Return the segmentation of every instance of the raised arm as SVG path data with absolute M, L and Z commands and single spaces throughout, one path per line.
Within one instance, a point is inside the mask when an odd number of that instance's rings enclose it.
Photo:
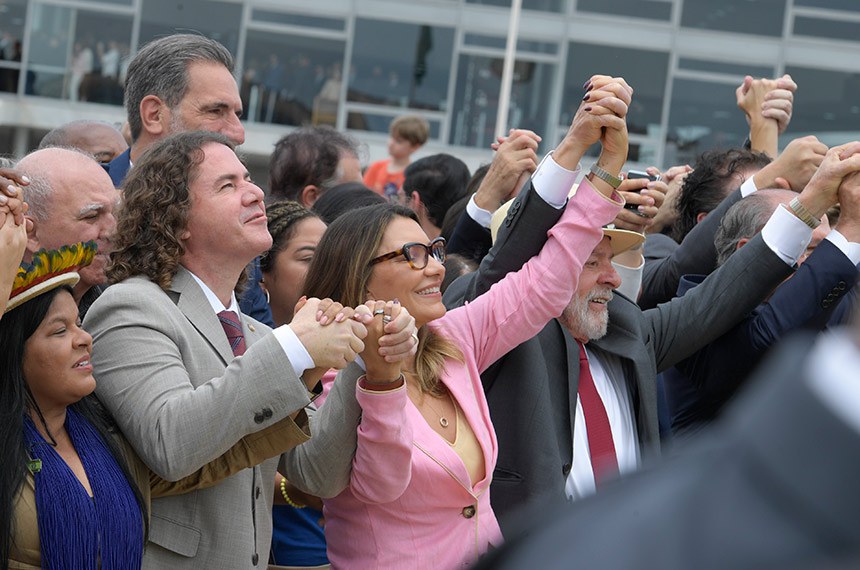
M 461 216 L 447 244 L 447 253 L 457 253 L 481 261 L 492 245 L 488 228 L 492 214 L 505 202 L 517 196 L 524 185 L 529 175 L 534 172 L 537 166 L 537 157 L 536 152 L 541 138 L 532 131 L 516 129 L 512 129 L 507 137 L 500 137 L 498 142 L 493 145 L 495 155 L 484 177 L 466 209 Z
M 788 74 L 778 79 L 754 79 L 748 75 L 736 91 L 737 104 L 744 112 L 750 128 L 751 150 L 765 153 L 772 157 L 778 156 L 778 135 L 786 130 L 791 117 L 794 91 L 798 87 Z
M 450 287 L 445 296 L 445 303 L 448 308 L 456 307 L 481 295 L 510 272 L 519 270 L 525 263 L 540 251 L 547 239 L 547 233 L 561 216 L 563 200 L 551 206 L 541 195 L 547 195 L 541 187 L 543 169 L 538 170 L 511 206 L 494 245 L 475 273 L 462 277 Z M 597 163 L 606 171 L 618 176 L 627 156 L 626 128 L 622 136 L 614 129 L 603 129 L 612 116 L 623 120 L 632 96 L 632 90 L 623 79 L 604 76 L 593 76 L 585 85 L 585 100 L 580 106 L 564 138 L 554 151 L 551 160 L 570 174 L 566 189 L 561 188 L 561 194 L 566 195 L 578 173 L 580 161 L 590 146 L 598 141 L 602 142 L 602 151 Z M 612 188 L 598 178 L 594 184 L 608 195 Z M 558 193 L 556 187 L 548 193 Z
M 713 273 L 700 285 L 685 295 L 645 312 L 649 323 L 654 327 L 655 352 L 658 371 L 671 366 L 720 336 L 766 298 L 791 272 L 811 238 L 812 232 L 804 220 L 807 214 L 813 221 L 821 218 L 837 200 L 837 192 L 843 179 L 860 167 L 860 143 L 851 143 L 830 149 L 815 175 L 797 198 L 803 213 L 799 214 L 797 208 L 779 207 L 761 233 L 732 255 L 720 269 Z
M 407 396 L 405 386 L 399 376 L 400 363 L 414 354 L 416 348 L 414 319 L 401 307 L 392 308 L 389 302 L 384 309 L 392 314 L 392 321 L 383 327 L 385 334 L 381 336 L 381 316 L 374 316 L 368 327 L 367 343 L 362 355 L 367 371 L 354 361 L 338 374 L 322 406 L 310 412 L 311 440 L 285 453 L 279 469 L 294 486 L 307 493 L 324 498 L 335 497 L 352 482 L 355 488 L 365 491 L 368 501 L 386 502 L 399 496 L 408 481 L 408 466 L 411 461 L 412 440 L 405 414 Z

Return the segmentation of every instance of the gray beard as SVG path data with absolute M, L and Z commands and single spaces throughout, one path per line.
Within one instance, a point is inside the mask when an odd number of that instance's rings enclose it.
M 575 294 L 559 319 L 568 329 L 575 338 L 585 338 L 589 340 L 596 340 L 606 336 L 609 320 L 608 309 L 598 315 L 590 314 L 589 309 L 589 303 L 591 299 L 602 297 L 612 298 L 612 292 L 593 289 L 583 298 Z

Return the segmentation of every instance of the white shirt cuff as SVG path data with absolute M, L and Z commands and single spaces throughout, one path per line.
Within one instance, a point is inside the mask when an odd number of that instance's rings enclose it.
M 794 266 L 805 251 L 812 237 L 812 229 L 797 217 L 783 205 L 779 205 L 761 232 L 763 239 L 770 249 L 788 265 Z
M 474 193 L 467 204 L 466 211 L 469 216 L 477 223 L 483 227 L 488 228 L 490 227 L 493 214 L 489 211 L 478 207 L 475 202 Z
M 313 359 L 292 329 L 287 325 L 283 325 L 274 329 L 273 332 L 293 367 L 297 376 L 301 377 L 304 372 L 315 367 Z
M 638 268 L 633 268 L 622 265 L 614 261 L 611 262 L 616 271 L 619 275 L 621 279 L 621 285 L 616 289 L 630 299 L 635 301 L 638 298 L 641 287 L 644 267 L 644 259 Z
M 849 242 L 838 230 L 834 229 L 827 235 L 826 239 L 830 241 L 843 252 L 854 265 L 860 264 L 860 243 Z
M 568 196 L 580 173 L 580 167 L 573 171 L 561 167 L 552 157 L 552 153 L 548 153 L 544 158 L 531 178 L 533 186 L 540 197 L 549 204 L 557 209 L 563 208 L 567 202 Z
M 754 181 L 754 176 L 749 176 L 743 183 L 740 188 L 742 197 L 746 197 L 753 193 L 757 191 L 757 188 Z

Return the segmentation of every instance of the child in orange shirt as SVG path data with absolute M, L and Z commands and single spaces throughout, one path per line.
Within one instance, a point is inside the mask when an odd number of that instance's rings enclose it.
M 424 145 L 429 137 L 429 123 L 423 118 L 416 115 L 405 115 L 396 118 L 391 124 L 389 131 L 388 151 L 390 158 L 375 162 L 369 166 L 364 175 L 364 184 L 390 201 L 396 201 L 397 192 L 404 182 L 404 171 L 411 161 L 411 155 L 417 150 Z

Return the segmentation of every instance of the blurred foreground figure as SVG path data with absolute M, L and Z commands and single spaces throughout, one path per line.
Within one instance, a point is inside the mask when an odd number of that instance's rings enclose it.
M 792 338 L 773 353 L 754 379 L 755 386 L 712 432 L 684 454 L 660 468 L 634 477 L 573 508 L 526 536 L 510 536 L 507 544 L 487 557 L 477 568 L 511 569 L 524 567 L 538 559 L 545 570 L 576 567 L 610 569 L 825 568 L 854 567 L 860 558 L 860 527 L 855 523 L 860 506 L 856 485 L 860 472 L 860 395 L 856 373 L 860 364 L 860 325 L 815 337 L 808 335 Z

